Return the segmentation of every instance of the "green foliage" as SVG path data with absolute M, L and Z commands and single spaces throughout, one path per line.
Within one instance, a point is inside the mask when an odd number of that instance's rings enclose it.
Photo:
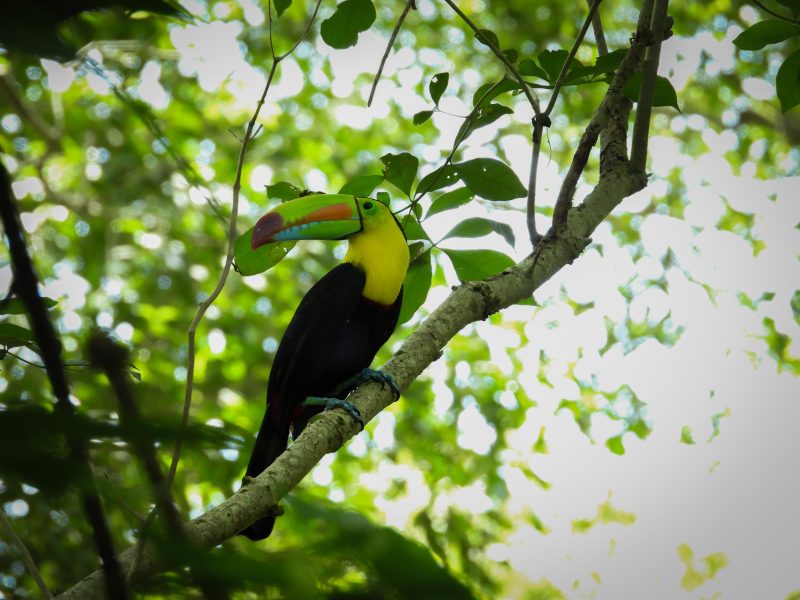
M 399 154 L 387 154 L 381 157 L 381 160 L 385 166 L 383 174 L 383 178 L 394 185 L 408 196 L 410 196 L 412 187 L 417 171 L 419 163 L 418 159 L 414 156 L 408 153 L 403 153 Z
M 486 249 L 482 250 L 460 250 L 446 249 L 444 251 L 452 262 L 460 281 L 467 281 L 480 280 L 497 274 L 514 264 L 513 259 L 498 251 Z
M 447 88 L 449 81 L 449 73 L 443 72 L 445 73 L 439 73 L 433 76 L 429 84 L 429 91 L 431 98 L 436 106 L 437 106 L 442 95 Z
M 737 47 L 743 50 L 760 50 L 768 45 L 782 42 L 792 37 L 800 36 L 800 27 L 796 24 L 778 19 L 768 19 L 757 23 L 747 29 L 734 39 L 733 42 Z
M 677 95 L 672 85 L 667 78 L 661 76 L 657 76 L 655 86 L 653 101 L 653 106 L 656 107 L 668 106 L 680 111 L 678 104 Z M 624 92 L 628 98 L 635 101 L 638 100 L 642 82 L 641 74 L 636 73 L 631 79 L 624 88 Z
M 424 302 L 426 298 L 431 285 L 432 275 L 431 256 L 429 251 L 425 251 L 411 262 L 403 284 L 403 301 L 398 321 L 399 325 L 407 322 Z
M 514 234 L 512 229 L 509 225 L 492 220 L 481 218 L 472 218 L 462 221 L 448 232 L 442 239 L 442 240 L 454 237 L 464 237 L 468 238 L 481 237 L 493 232 L 498 233 L 509 245 L 513 247 L 515 242 Z
M 320 33 L 324 41 L 333 48 L 342 49 L 350 47 L 356 44 L 359 34 L 370 28 L 376 17 L 375 8 L 371 0 L 344 0 L 337 7 L 335 13 L 321 24 Z

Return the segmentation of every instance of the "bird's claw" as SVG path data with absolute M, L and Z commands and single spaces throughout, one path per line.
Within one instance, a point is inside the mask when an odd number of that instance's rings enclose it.
M 325 407 L 325 411 L 333 410 L 337 408 L 341 408 L 351 416 L 361 427 L 363 429 L 365 424 L 358 408 L 350 402 L 346 400 L 335 398 L 328 398 Z
M 364 368 L 361 373 L 362 381 L 373 381 L 381 384 L 381 388 L 385 390 L 386 384 L 398 399 L 400 396 L 400 391 L 398 383 L 393 376 L 382 371 L 368 368 Z
M 332 410 L 337 408 L 341 408 L 351 416 L 360 425 L 363 430 L 364 422 L 359 410 L 350 402 L 346 400 L 333 397 L 328 397 L 310 396 L 305 400 L 304 404 L 312 406 L 324 406 L 324 411 Z

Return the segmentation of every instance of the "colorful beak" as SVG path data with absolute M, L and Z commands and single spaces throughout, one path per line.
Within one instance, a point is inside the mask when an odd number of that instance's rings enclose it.
M 317 194 L 299 198 L 283 203 L 259 219 L 253 230 L 251 243 L 253 250 L 267 243 L 295 240 L 335 240 L 342 239 L 360 231 L 362 227 L 361 216 L 354 196 L 345 194 Z

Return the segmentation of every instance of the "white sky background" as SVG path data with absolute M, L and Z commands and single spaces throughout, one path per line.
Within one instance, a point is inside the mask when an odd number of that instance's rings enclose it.
M 619 246 L 604 223 L 593 237 L 594 245 L 535 294 L 542 308 L 516 307 L 503 312 L 506 319 L 523 319 L 531 344 L 516 354 L 526 365 L 519 382 L 537 402 L 521 431 L 507 433 L 512 445 L 506 479 L 513 495 L 506 508 L 522 525 L 503 543 L 488 549 L 491 559 L 506 560 L 532 581 L 548 579 L 571 598 L 709 598 L 720 591 L 722 598 L 782 598 L 800 587 L 800 487 L 797 458 L 800 454 L 800 386 L 792 374 L 780 373 L 763 340 L 762 318 L 774 318 L 777 329 L 796 341 L 800 336 L 789 303 L 800 279 L 799 176 L 768 182 L 734 175 L 722 156 L 736 140 L 732 133 L 711 131 L 702 119 L 678 117 L 675 127 L 694 127 L 711 150 L 701 157 L 687 157 L 673 138 L 651 140 L 651 184 L 616 210 L 638 212 L 665 193 L 664 177 L 678 164 L 687 188 L 685 221 L 657 214 L 644 217 L 640 231 L 648 256 L 634 262 L 627 248 Z M 239 110 L 250 112 L 263 85 L 263 74 L 246 63 L 236 40 L 240 27 L 214 22 L 175 28 L 172 36 L 184 74 L 197 74 L 199 84 L 212 94 L 222 86 L 236 91 Z M 578 387 L 563 372 L 583 352 L 577 371 L 587 379 L 595 374 L 602 390 L 614 390 L 626 382 L 646 405 L 653 432 L 644 442 L 627 433 L 623 457 L 611 453 L 603 442 L 620 431 L 620 424 L 600 414 L 594 418 L 591 444 L 567 411 L 554 413 L 561 399 L 577 399 Z M 336 118 L 356 128 L 388 115 L 388 102 L 397 102 L 408 116 L 429 106 L 410 87 L 422 74 L 412 52 L 405 50 L 390 57 L 372 109 L 363 102 L 337 109 Z M 598 350 L 605 345 L 604 317 L 620 322 L 628 312 L 639 321 L 647 315 L 656 322 L 669 312 L 676 327 L 686 328 L 677 344 L 670 349 L 651 339 L 626 355 L 616 346 L 600 357 Z M 707 69 L 731 69 L 733 29 L 724 41 L 671 39 L 665 47 L 661 64 L 680 94 L 699 64 L 700 47 L 713 54 Z M 367 32 L 354 49 L 336 52 L 319 43 L 313 50 L 327 56 L 333 68 L 332 94 L 347 98 L 359 72 L 374 72 L 386 40 Z M 386 465 L 377 473 L 363 474 L 363 484 L 377 490 L 399 474 L 409 478 L 409 496 L 393 501 L 377 500 L 387 522 L 402 527 L 410 515 L 428 501 L 422 476 L 406 466 Z M 729 562 L 714 578 L 690 591 L 680 585 L 686 569 L 677 552 L 682 543 L 691 547 L 698 570 L 703 557 L 722 551 Z M 723 199 L 738 211 L 755 214 L 754 236 L 767 244 L 756 257 L 748 241 L 713 227 L 725 210 Z M 464 446 L 480 450 L 493 433 L 474 406 L 457 420 Z M 585 533 L 573 533 L 573 520 L 595 518 L 599 505 L 610 500 L 611 506 L 636 515 L 634 525 L 598 524 Z M 273 100 L 297 94 L 305 76 L 291 58 L 285 62 L 265 114 L 278 110 Z M 45 293 L 53 297 L 69 294 L 65 308 L 79 310 L 86 292 L 82 278 L 68 272 L 70 283 L 56 279 Z M 522 182 L 527 181 L 529 154 L 527 138 L 513 134 L 501 142 Z M 169 101 L 158 81 L 159 66 L 151 64 L 139 90 L 140 97 L 160 109 Z M 461 121 L 437 114 L 433 122 L 442 131 L 440 148 L 405 149 L 432 158 L 448 148 Z M 476 328 L 489 343 L 495 363 L 507 362 L 508 340 L 486 323 Z M 479 513 L 490 506 L 486 493 L 477 486 L 448 500 Z M 546 198 L 561 183 L 557 166 L 543 157 L 538 191 Z M 461 155 L 465 158 L 490 155 L 481 144 L 496 137 L 494 127 L 473 134 Z M 660 259 L 669 247 L 681 266 L 667 272 L 668 294 L 647 283 L 662 276 Z M 371 428 L 379 444 L 392 444 L 394 416 L 385 412 Z M 546 492 L 520 473 L 513 461 L 522 461 L 553 486 Z M 550 357 L 550 389 L 537 382 L 539 349 Z M 575 317 L 559 298 L 562 286 L 574 301 L 596 305 Z M 755 299 L 768 291 L 776 295 L 753 310 L 737 301 L 739 290 Z M 549 454 L 528 454 L 541 426 L 545 426 Z M 524 515 L 532 509 L 550 531 L 545 536 L 524 523 Z M 434 239 L 454 225 L 449 214 L 430 222 Z M 444 97 L 443 109 L 463 115 L 470 109 L 451 96 Z M 523 220 L 517 219 L 518 258 L 527 253 Z M 314 470 L 314 479 L 323 482 L 330 476 L 329 459 Z M 307 186 L 324 190 L 325 173 L 311 173 Z M 617 288 L 630 285 L 636 297 L 628 308 Z M 691 427 L 696 445 L 680 443 L 682 427 Z M 434 308 L 447 290 L 434 290 L 426 306 Z M 248 20 L 259 26 L 259 9 L 248 3 Z M 435 364 L 428 372 L 442 388 L 443 370 Z M 712 416 L 728 411 L 713 439 Z M 445 58 L 429 51 L 424 58 L 428 66 Z M 215 345 L 224 348 L 224 331 L 214 330 Z M 531 116 L 521 107 L 512 118 L 525 122 Z M 484 214 L 477 207 L 458 214 L 460 218 Z M 358 454 L 364 441 L 357 437 L 348 448 Z M 516 218 L 507 212 L 491 215 L 499 220 Z M 695 280 L 714 289 L 713 300 Z M 268 167 L 258 173 L 267 180 L 272 173 Z M 559 326 L 551 330 L 543 325 L 556 319 Z M 796 342 L 789 353 L 800 355 Z M 499 240 L 497 249 L 511 251 Z M 357 90 L 364 99 L 369 89 Z

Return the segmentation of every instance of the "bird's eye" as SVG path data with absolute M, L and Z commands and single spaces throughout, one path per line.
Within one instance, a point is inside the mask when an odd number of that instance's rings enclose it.
M 373 203 L 371 202 L 366 202 L 362 205 L 365 210 L 369 210 L 373 208 Z

